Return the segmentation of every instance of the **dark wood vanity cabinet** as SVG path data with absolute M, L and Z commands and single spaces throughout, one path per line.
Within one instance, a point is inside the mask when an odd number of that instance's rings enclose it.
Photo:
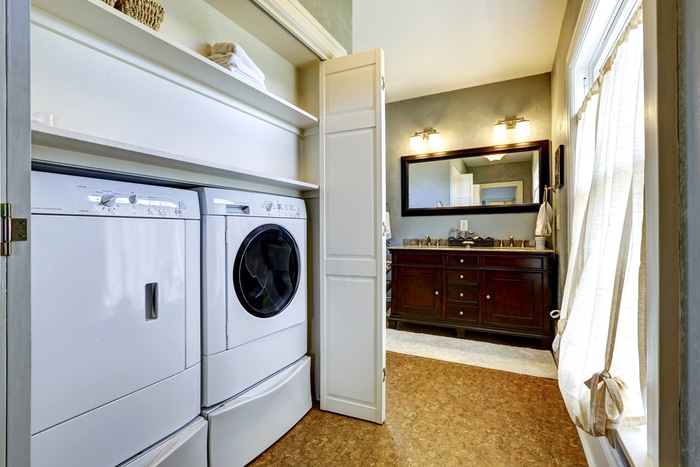
M 539 339 L 544 347 L 551 346 L 552 334 L 549 312 L 553 307 L 555 257 L 553 252 L 536 250 L 526 251 L 439 249 L 392 248 L 393 299 L 389 322 L 394 323 L 401 321 L 455 328 L 461 337 L 466 330 L 483 331 Z
M 393 281 L 402 285 L 399 293 L 393 292 L 392 299 L 392 305 L 402 310 L 404 314 L 423 319 L 433 319 L 441 317 L 442 300 L 440 293 L 442 286 L 442 272 L 439 268 L 425 267 L 402 267 L 394 271 Z

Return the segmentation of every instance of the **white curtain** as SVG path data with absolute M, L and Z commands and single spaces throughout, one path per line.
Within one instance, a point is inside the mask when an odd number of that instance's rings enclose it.
M 611 429 L 624 425 L 638 425 L 646 423 L 643 396 L 645 391 L 644 342 L 645 310 L 643 288 L 644 259 L 643 253 L 644 177 L 644 130 L 642 17 L 641 8 L 634 16 L 590 92 L 577 116 L 576 166 L 573 187 L 574 202 L 569 260 L 558 331 L 554 345 L 559 367 L 559 385 L 568 410 L 575 424 L 593 436 L 606 436 L 610 439 Z

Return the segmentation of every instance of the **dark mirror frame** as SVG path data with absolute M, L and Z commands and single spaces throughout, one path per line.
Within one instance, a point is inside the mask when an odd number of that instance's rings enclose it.
M 539 151 L 539 200 L 544 200 L 544 189 L 550 182 L 550 140 L 545 140 L 505 144 L 485 147 L 464 149 L 426 154 L 405 156 L 401 157 L 401 204 L 402 216 L 424 216 L 447 215 L 476 214 L 493 214 L 531 212 L 538 212 L 541 203 L 531 203 L 504 205 L 482 206 L 468 206 L 417 208 L 408 208 L 409 167 L 413 164 L 423 162 L 445 160 L 459 158 L 478 157 L 486 155 L 505 152 L 509 153 L 531 151 Z

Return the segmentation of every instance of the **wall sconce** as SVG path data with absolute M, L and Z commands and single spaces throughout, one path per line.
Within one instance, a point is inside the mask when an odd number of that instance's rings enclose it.
M 493 138 L 498 141 L 506 139 L 506 133 L 508 129 L 516 129 L 516 135 L 518 138 L 530 136 L 530 121 L 525 119 L 524 117 L 506 117 L 506 119 L 500 120 L 494 125 L 493 132 Z
M 410 137 L 410 150 L 422 150 L 424 146 L 424 141 L 427 140 L 428 142 L 428 147 L 432 149 L 439 148 L 442 144 L 441 134 L 437 130 L 433 129 L 427 131 L 417 132 Z

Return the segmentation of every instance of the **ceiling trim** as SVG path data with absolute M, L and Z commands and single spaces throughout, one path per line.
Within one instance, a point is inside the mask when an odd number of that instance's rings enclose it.
M 340 44 L 297 0 L 250 0 L 293 35 L 322 60 L 326 60 L 347 55 L 347 51 Z

